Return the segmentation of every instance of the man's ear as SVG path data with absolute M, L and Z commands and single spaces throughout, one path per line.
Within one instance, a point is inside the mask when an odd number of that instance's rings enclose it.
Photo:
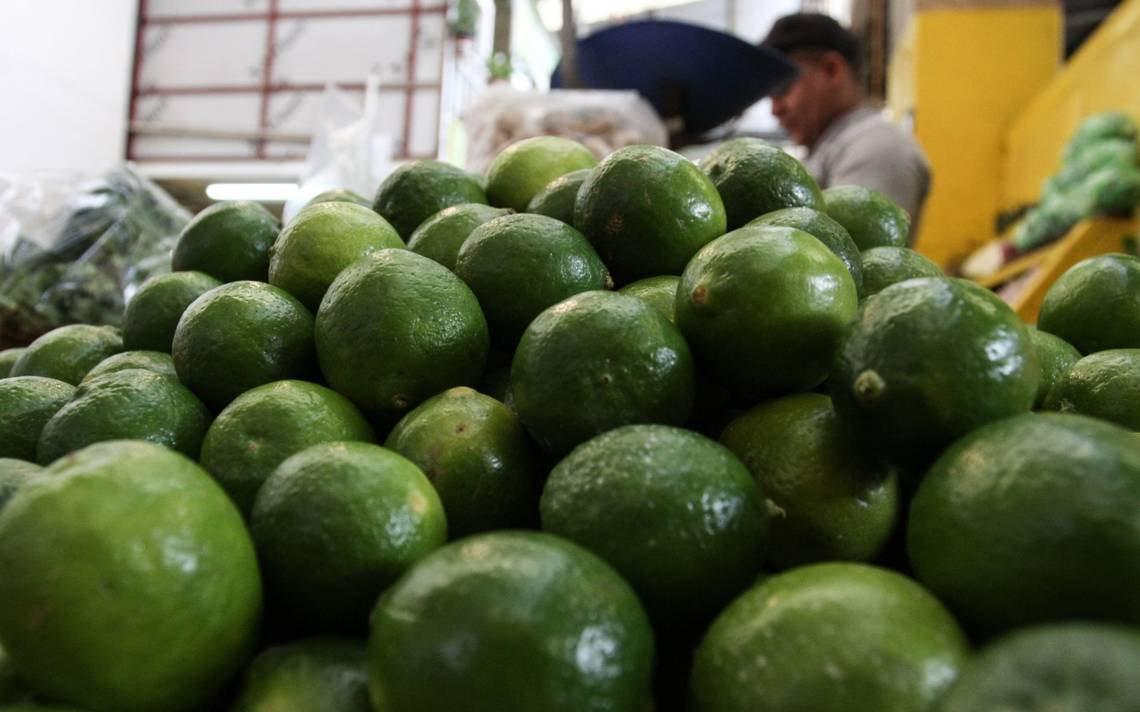
M 819 62 L 824 75 L 829 82 L 835 82 L 843 78 L 845 74 L 850 71 L 849 67 L 846 60 L 841 54 L 835 51 L 828 51 L 821 56 Z

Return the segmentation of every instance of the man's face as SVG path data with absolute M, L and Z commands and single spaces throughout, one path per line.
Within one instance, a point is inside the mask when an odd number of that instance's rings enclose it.
M 787 85 L 771 95 L 771 106 L 772 114 L 794 142 L 803 146 L 812 147 L 835 115 L 833 107 L 836 89 L 833 69 L 827 62 L 814 57 L 807 59 L 792 55 L 800 73 Z

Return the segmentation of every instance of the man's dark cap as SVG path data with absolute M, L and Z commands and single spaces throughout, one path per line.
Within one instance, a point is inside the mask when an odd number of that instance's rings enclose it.
M 840 54 L 853 68 L 858 66 L 858 41 L 852 33 L 832 17 L 816 13 L 798 13 L 779 18 L 761 43 L 762 46 L 786 55 L 800 49 L 814 49 L 831 50 Z

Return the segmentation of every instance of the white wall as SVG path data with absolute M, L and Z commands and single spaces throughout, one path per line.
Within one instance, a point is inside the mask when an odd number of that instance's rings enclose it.
M 81 171 L 101 168 L 124 157 L 136 20 L 137 0 L 2 0 L 0 8 L 0 172 Z

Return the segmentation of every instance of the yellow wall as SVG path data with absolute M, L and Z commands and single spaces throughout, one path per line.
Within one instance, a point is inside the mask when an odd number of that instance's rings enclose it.
M 1004 182 L 1000 203 L 1005 208 L 1038 200 L 1042 182 L 1058 169 L 1063 146 L 1079 122 L 1090 114 L 1107 110 L 1124 110 L 1140 119 L 1140 0 L 1124 2 L 1071 59 L 1064 69 L 1025 109 L 1011 125 L 1004 167 Z
M 891 107 L 898 113 L 905 113 L 907 88 L 912 90 L 915 133 L 932 165 L 932 190 L 926 205 L 916 248 L 944 267 L 951 267 L 977 246 L 993 237 L 994 218 L 1002 196 L 1003 144 L 1009 125 L 1057 71 L 1061 53 L 1061 13 L 1056 5 L 973 9 L 930 9 L 916 13 L 893 64 L 902 75 L 898 84 L 892 83 Z

